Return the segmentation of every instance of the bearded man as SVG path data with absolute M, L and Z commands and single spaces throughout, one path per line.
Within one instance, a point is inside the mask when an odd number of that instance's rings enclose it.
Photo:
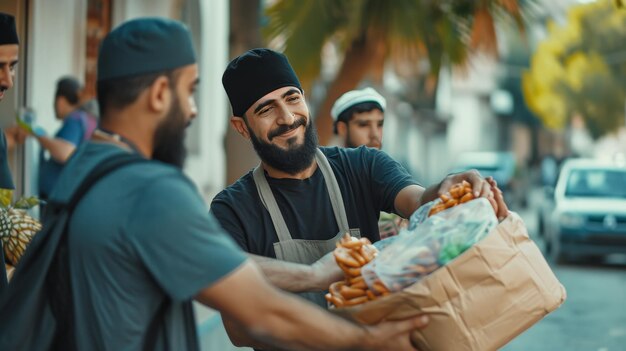
M 318 147 L 317 135 L 312 122 L 301 85 L 285 55 L 268 49 L 253 49 L 231 61 L 223 74 L 222 81 L 232 107 L 231 125 L 239 134 L 251 141 L 262 163 L 218 194 L 212 202 L 211 211 L 229 235 L 258 262 L 271 282 L 283 289 L 293 292 L 307 292 L 305 297 L 325 307 L 324 291 L 333 280 L 338 280 L 341 274 L 329 253 L 335 248 L 336 241 L 345 233 L 368 238 L 373 242 L 380 240 L 378 225 L 380 211 L 392 212 L 406 218 L 422 205 L 436 198 L 439 193 L 446 192 L 453 184 L 466 180 L 472 184 L 477 196 L 493 197 L 490 184 L 475 171 L 450 175 L 441 182 L 426 189 L 418 184 L 402 166 L 385 153 L 374 148 L 360 147 L 356 148 Z

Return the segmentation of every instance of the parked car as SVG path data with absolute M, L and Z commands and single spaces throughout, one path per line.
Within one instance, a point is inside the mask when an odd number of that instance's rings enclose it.
M 556 262 L 562 262 L 572 258 L 585 256 L 600 258 L 608 254 L 617 253 L 626 254 L 626 167 L 617 164 L 585 159 L 572 159 L 566 161 L 562 167 L 554 193 L 554 209 L 546 226 L 546 250 L 549 256 Z

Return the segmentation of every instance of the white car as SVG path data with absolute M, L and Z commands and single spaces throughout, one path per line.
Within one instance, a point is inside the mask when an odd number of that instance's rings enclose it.
M 566 161 L 562 168 L 554 193 L 555 206 L 546 229 L 546 250 L 555 262 L 561 262 L 571 258 L 584 256 L 591 257 L 601 257 L 608 254 L 619 253 L 626 254 L 626 167 L 594 160 L 582 159 L 572 159 Z

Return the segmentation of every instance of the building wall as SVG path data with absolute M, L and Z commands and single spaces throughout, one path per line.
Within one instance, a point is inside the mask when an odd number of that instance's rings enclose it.
M 174 8 L 173 5 L 173 1 L 167 0 L 134 0 L 130 1 L 118 0 L 114 0 L 113 5 L 112 22 L 114 27 L 129 19 L 140 17 L 155 16 L 170 17 Z
M 85 52 L 86 1 L 66 0 L 47 1 L 43 0 L 32 0 L 28 58 L 28 86 L 29 106 L 35 110 L 38 123 L 50 133 L 54 133 L 62 124 L 54 116 L 53 102 L 57 79 L 65 75 L 72 75 L 80 79 L 84 76 Z
M 36 116 L 36 123 L 45 129 L 49 134 L 53 134 L 60 128 L 61 124 L 56 118 L 53 106 L 56 81 L 63 76 L 72 75 L 82 80 L 84 75 L 85 57 L 86 0 L 59 0 L 55 1 L 37 0 L 30 0 L 28 18 L 28 33 L 27 42 L 23 43 L 27 48 L 25 59 L 20 64 L 22 69 L 27 70 L 25 95 L 23 99 L 25 106 L 33 110 Z M 24 146 L 24 193 L 30 195 L 38 193 L 37 185 L 38 156 L 40 149 L 39 145 L 35 140 L 28 138 Z
M 489 97 L 496 87 L 497 65 L 493 60 L 482 56 L 474 56 L 464 69 L 442 70 L 440 77 L 440 84 L 438 88 L 437 111 L 451 116 L 448 126 L 447 144 L 450 166 L 454 163 L 459 154 L 466 151 L 497 150 L 498 132 L 498 125 L 489 103 Z

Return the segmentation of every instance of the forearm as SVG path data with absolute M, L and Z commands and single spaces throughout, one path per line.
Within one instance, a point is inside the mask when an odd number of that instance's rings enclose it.
M 237 323 L 233 320 L 223 315 L 222 316 L 222 321 L 228 336 L 233 345 L 237 347 L 248 347 L 256 349 L 260 349 L 268 351 L 275 349 L 274 347 L 270 345 L 257 340 L 251 335 L 249 334 L 244 326 Z
M 401 190 L 396 197 L 394 203 L 396 211 L 399 215 L 405 218 L 409 218 L 422 204 L 426 203 L 425 198 L 433 191 L 432 186 L 427 189 L 421 187 L 416 185 L 410 185 Z
M 437 183 L 432 185 L 425 189 L 420 198 L 418 207 L 436 199 L 439 197 L 439 190 L 441 186 L 441 183 Z
M 288 350 L 368 350 L 371 343 L 376 342 L 377 338 L 372 336 L 369 330 L 330 314 L 317 306 L 288 293 L 282 292 L 267 282 L 254 262 L 247 262 L 239 269 L 212 286 L 205 289 L 195 297 L 198 301 L 221 312 L 224 320 L 233 320 L 235 327 L 243 327 L 246 333 L 259 342 Z M 246 334 L 238 333 L 238 337 Z
M 60 163 L 65 163 L 69 158 L 74 151 L 76 147 L 75 145 L 67 141 L 60 139 L 43 136 L 36 137 L 40 143 L 41 147 L 45 149 L 49 152 L 51 157 L 56 161 Z
M 271 284 L 285 291 L 294 292 L 320 291 L 328 287 L 321 287 L 318 281 L 312 266 L 283 261 L 271 258 L 250 254 L 249 256 L 254 260 Z
M 271 310 L 264 314 L 263 320 L 258 322 L 256 327 L 249 328 L 250 336 L 258 341 L 252 345 L 280 345 L 281 349 L 290 350 L 363 350 L 364 341 L 367 333 L 366 329 L 338 317 L 329 314 L 317 306 L 308 303 L 290 294 L 284 294 L 279 303 L 273 305 Z

